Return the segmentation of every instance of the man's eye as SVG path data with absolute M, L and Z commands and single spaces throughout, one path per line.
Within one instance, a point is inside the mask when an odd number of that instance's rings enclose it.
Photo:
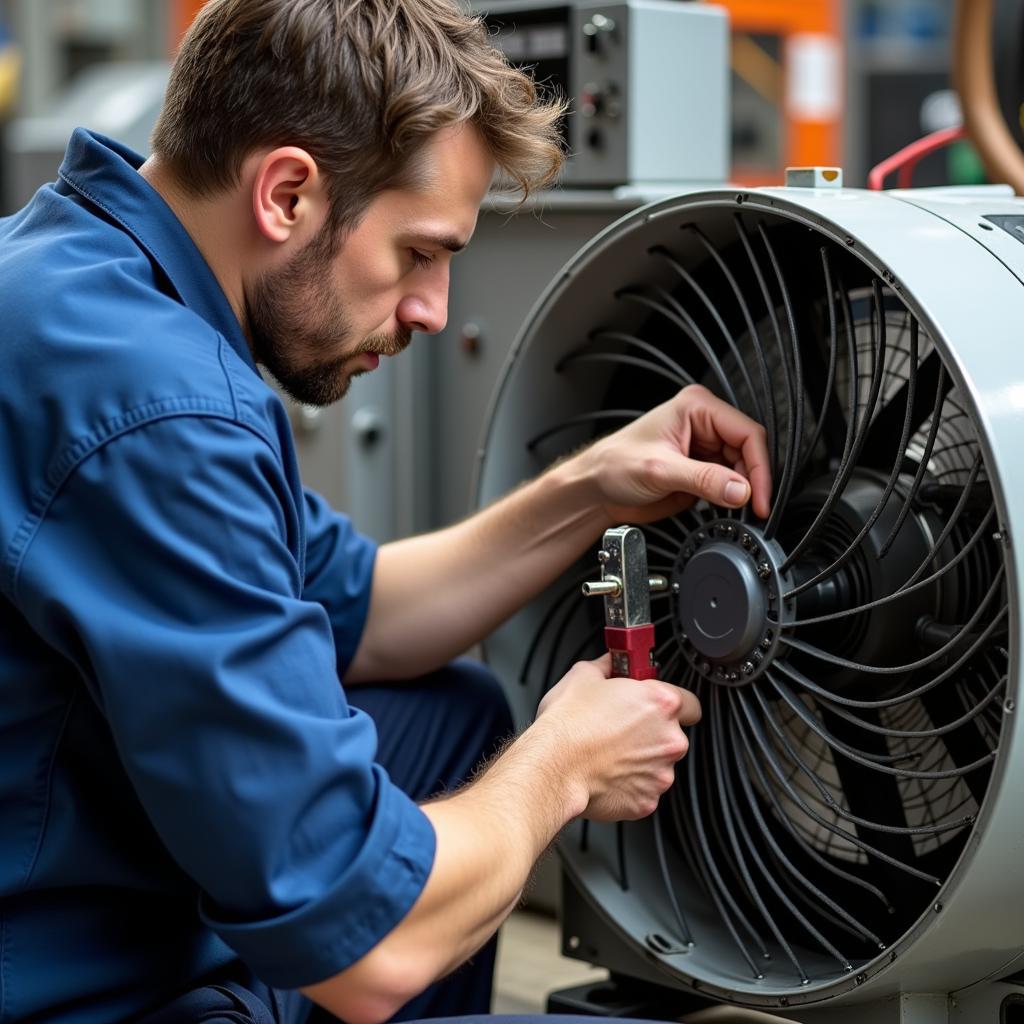
M 415 264 L 420 267 L 426 267 L 430 265 L 434 259 L 433 255 L 421 252 L 415 249 L 410 249 Z

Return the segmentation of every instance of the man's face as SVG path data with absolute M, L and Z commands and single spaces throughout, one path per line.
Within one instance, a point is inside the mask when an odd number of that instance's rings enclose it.
M 468 125 L 442 130 L 426 145 L 416 186 L 384 192 L 375 198 L 358 224 L 348 232 L 335 252 L 326 230 L 283 265 L 263 274 L 245 292 L 245 313 L 256 361 L 265 366 L 289 395 L 305 404 L 324 406 L 342 398 L 355 375 L 377 368 L 380 357 L 398 354 L 409 344 L 413 332 L 438 333 L 446 324 L 450 257 L 467 243 L 475 227 L 479 206 L 492 178 L 494 163 L 476 129 Z

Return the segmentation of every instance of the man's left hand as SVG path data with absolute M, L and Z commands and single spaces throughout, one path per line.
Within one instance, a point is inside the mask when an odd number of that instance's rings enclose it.
M 752 500 L 753 512 L 762 519 L 769 517 L 771 490 L 770 464 L 763 427 L 703 387 L 694 384 L 615 433 L 598 441 L 580 455 L 597 485 L 601 502 L 611 522 L 652 522 L 681 512 L 702 498 L 719 507 L 739 508 Z

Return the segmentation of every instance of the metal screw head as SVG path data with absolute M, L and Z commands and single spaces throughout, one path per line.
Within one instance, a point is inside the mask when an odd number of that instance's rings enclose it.
M 769 636 L 765 636 L 760 643 L 761 648 L 766 651 L 770 649 L 771 645 L 771 640 Z
M 689 638 L 686 633 L 682 633 L 680 637 L 681 643 L 685 645 L 689 645 Z
M 733 682 L 738 681 L 740 677 L 738 672 L 734 671 L 730 671 L 727 675 L 728 681 Z
M 725 678 L 726 674 L 724 667 L 721 665 L 715 666 L 715 676 L 718 678 Z
M 677 582 L 673 582 L 671 586 L 671 591 L 673 595 L 678 595 L 680 592 L 680 584 Z
M 602 549 L 597 552 L 597 557 L 599 562 L 604 563 L 608 561 L 611 557 L 610 552 L 604 549 Z
M 703 531 L 698 531 L 696 535 L 696 540 L 698 543 L 702 543 L 707 540 L 707 534 Z
M 751 544 L 753 543 L 753 539 L 749 533 L 744 533 L 741 537 L 741 543 L 744 548 L 750 548 Z
M 688 545 L 684 547 L 682 553 L 685 560 L 691 558 L 694 552 L 691 546 Z
M 752 661 L 746 661 L 742 666 L 742 671 L 745 676 L 749 676 L 753 674 L 755 667 Z
M 760 562 L 757 568 L 758 576 L 762 579 L 768 579 L 771 575 L 771 567 L 768 562 Z
M 468 356 L 475 356 L 479 354 L 482 342 L 482 332 L 480 327 L 477 323 L 471 322 L 467 322 L 462 326 L 459 336 L 459 346 L 462 352 Z

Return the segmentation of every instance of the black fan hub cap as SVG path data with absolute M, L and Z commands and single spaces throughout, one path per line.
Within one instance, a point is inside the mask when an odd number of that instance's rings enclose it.
M 691 664 L 702 674 L 723 685 L 740 686 L 756 679 L 770 662 L 779 642 L 780 628 L 791 616 L 791 610 L 779 596 L 790 584 L 778 570 L 783 558 L 779 545 L 766 541 L 759 530 L 731 520 L 717 520 L 692 533 L 682 546 L 672 577 L 678 585 L 677 627 L 682 648 Z

